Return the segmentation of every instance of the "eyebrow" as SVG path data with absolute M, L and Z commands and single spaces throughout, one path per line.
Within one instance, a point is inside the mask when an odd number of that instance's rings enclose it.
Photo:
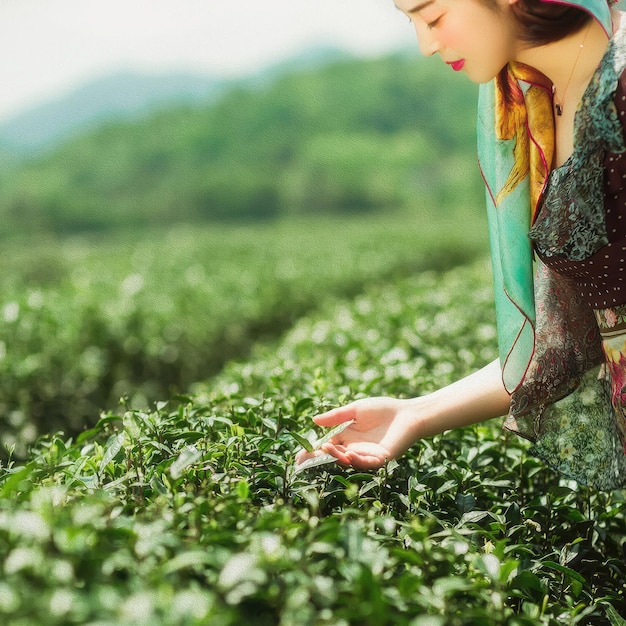
M 436 1 L 434 0 L 427 0 L 423 2 L 422 2 L 412 8 L 405 12 L 409 14 L 416 13 L 431 5 Z M 402 11 L 402 9 L 396 5 L 396 8 L 401 11 Z

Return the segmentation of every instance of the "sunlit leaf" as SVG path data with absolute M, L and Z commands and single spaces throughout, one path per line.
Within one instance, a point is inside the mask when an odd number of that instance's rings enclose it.
M 309 441 L 309 440 L 302 436 L 296 433 L 291 432 L 290 435 L 293 439 L 303 447 L 306 451 L 311 452 L 314 450 L 313 445 Z
M 105 468 L 109 465 L 118 454 L 124 445 L 126 435 L 125 431 L 117 435 L 111 436 L 104 450 L 102 459 L 99 468 L 99 473 L 103 472 Z
M 185 446 L 170 467 L 169 472 L 171 477 L 176 480 L 183 474 L 186 469 L 198 461 L 202 456 L 202 452 L 192 446 Z

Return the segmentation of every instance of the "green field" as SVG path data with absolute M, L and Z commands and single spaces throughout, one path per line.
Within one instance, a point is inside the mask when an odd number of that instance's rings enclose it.
M 11 460 L 0 469 L 0 620 L 11 625 L 195 625 L 368 626 L 624 624 L 626 566 L 623 559 L 626 504 L 623 493 L 599 494 L 563 481 L 528 455 L 526 443 L 502 432 L 498 420 L 420 442 L 403 458 L 374 473 L 324 466 L 296 473 L 292 459 L 302 440 L 322 435 L 309 419 L 318 411 L 364 395 L 417 395 L 443 385 L 495 358 L 495 333 L 489 266 L 484 259 L 484 241 L 464 224 L 456 231 L 447 223 L 426 230 L 396 219 L 278 225 L 232 231 L 174 231 L 133 242 L 87 246 L 82 239 L 65 243 L 49 273 L 6 284 L 11 297 L 4 305 L 5 386 L 33 343 L 20 343 L 21 357 L 11 357 L 11 337 L 32 335 L 45 344 L 37 358 L 48 359 L 38 375 L 53 377 L 55 353 L 65 374 L 89 347 L 98 346 L 99 338 L 136 337 L 143 364 L 125 384 L 147 395 L 140 382 L 151 358 L 163 352 L 148 339 L 165 336 L 166 323 L 178 322 L 175 345 L 182 359 L 203 361 L 195 351 L 216 332 L 207 319 L 251 334 L 255 320 L 272 320 L 259 339 L 238 343 L 210 377 L 193 370 L 189 384 L 176 395 L 153 383 L 161 396 L 157 404 L 112 407 L 80 434 L 51 434 L 39 440 L 24 460 Z M 16 251 L 14 273 L 30 271 Z M 11 383 L 28 397 L 28 380 Z M 203 309 L 212 306 L 222 317 L 212 317 Z M 453 269 L 455 262 L 479 259 Z
M 495 359 L 496 339 L 482 187 L 474 156 L 475 85 L 411 55 L 377 59 L 347 59 L 266 82 L 236 85 L 215 101 L 192 107 L 176 107 L 95 127 L 0 171 L 0 235 L 3 250 L 0 275 L 0 626 L 515 626 L 626 625 L 626 493 L 597 493 L 561 479 L 530 456 L 526 442 L 502 432 L 501 419 L 418 442 L 404 457 L 370 473 L 327 465 L 296 472 L 294 455 L 323 435 L 310 419 L 319 411 L 367 395 L 412 396 L 429 392 Z
M 26 238 L 4 244 L 6 253 L 0 285 L 4 297 L 0 305 L 0 439 L 4 445 L 17 445 L 20 456 L 39 433 L 60 429 L 76 432 L 96 420 L 100 409 L 116 409 L 122 397 L 130 407 L 146 407 L 218 372 L 229 359 L 245 355 L 259 338 L 276 337 L 304 313 L 317 307 L 327 297 L 356 294 L 369 282 L 413 273 L 421 269 L 449 267 L 484 251 L 486 244 L 482 222 L 475 220 L 471 226 L 448 217 L 434 220 L 427 206 L 418 217 L 405 211 L 365 218 L 313 218 L 252 225 L 179 226 L 153 232 L 55 240 Z M 441 246 L 442 235 L 449 244 Z

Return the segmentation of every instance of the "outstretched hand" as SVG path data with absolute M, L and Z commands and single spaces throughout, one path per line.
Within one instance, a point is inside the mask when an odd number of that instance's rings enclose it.
M 302 450 L 295 456 L 297 465 L 324 452 L 336 458 L 338 463 L 360 469 L 374 469 L 383 466 L 386 462 L 403 454 L 414 442 L 417 438 L 415 431 L 416 421 L 416 410 L 409 400 L 396 399 L 384 397 L 362 399 L 319 415 L 313 418 L 316 424 L 326 427 L 334 427 L 352 420 L 350 425 L 312 453 Z

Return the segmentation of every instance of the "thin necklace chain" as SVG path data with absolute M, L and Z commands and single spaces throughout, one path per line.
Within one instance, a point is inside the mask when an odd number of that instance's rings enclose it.
M 552 90 L 555 109 L 558 116 L 561 116 L 563 112 L 563 105 L 568 89 L 584 47 L 588 35 L 591 28 L 592 23 L 591 21 L 586 30 L 585 35 L 579 47 L 578 53 L 571 70 L 561 98 L 559 103 L 556 98 L 556 88 L 553 84 Z

